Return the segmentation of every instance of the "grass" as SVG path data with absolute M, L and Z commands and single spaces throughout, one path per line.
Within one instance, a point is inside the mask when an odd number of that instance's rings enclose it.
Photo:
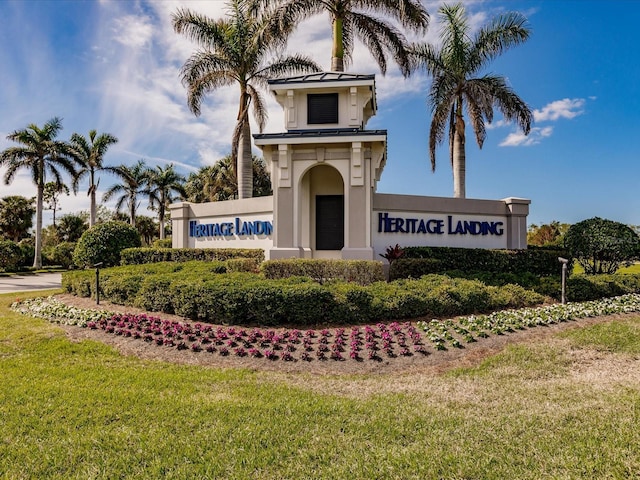
M 186 478 L 273 479 L 328 478 L 378 479 L 631 478 L 640 476 L 640 380 L 628 373 L 638 371 L 637 350 L 640 344 L 640 317 L 578 329 L 543 342 L 513 346 L 473 367 L 456 369 L 446 374 L 369 375 L 337 377 L 206 368 L 126 358 L 105 345 L 91 341 L 69 342 L 62 330 L 48 322 L 18 315 L 8 309 L 16 294 L 0 296 L 0 478 Z M 586 362 L 598 351 L 601 362 Z
M 640 262 L 636 262 L 631 265 L 627 267 L 623 267 L 619 269 L 616 273 L 623 274 L 640 274 Z M 583 268 L 576 260 L 574 263 L 573 274 L 581 274 L 585 272 Z

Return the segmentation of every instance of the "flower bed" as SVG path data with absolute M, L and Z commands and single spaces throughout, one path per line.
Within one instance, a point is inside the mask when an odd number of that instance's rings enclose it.
M 462 348 L 463 344 L 473 342 L 480 338 L 485 338 L 492 334 L 498 335 L 519 330 L 585 318 L 606 315 L 636 312 L 640 311 L 640 294 L 630 294 L 622 296 L 587 302 L 564 304 L 557 304 L 540 307 L 500 311 L 485 315 L 460 317 L 456 319 L 423 321 L 418 322 L 418 327 L 423 330 L 436 349 L 443 350 L 450 346 L 456 348 Z
M 171 321 L 144 314 L 116 314 L 102 310 L 90 310 L 71 307 L 52 297 L 33 299 L 15 302 L 11 308 L 16 311 L 58 323 L 102 330 L 110 334 L 144 341 L 162 348 L 169 348 L 222 356 L 249 357 L 293 362 L 330 361 L 375 361 L 429 354 L 431 349 L 464 348 L 464 344 L 494 335 L 498 335 L 543 325 L 549 325 L 583 318 L 640 311 L 640 293 L 595 301 L 502 311 L 486 315 L 461 317 L 454 319 L 422 321 L 414 325 L 409 322 L 397 322 L 329 329 L 271 329 L 217 326 L 209 324 Z

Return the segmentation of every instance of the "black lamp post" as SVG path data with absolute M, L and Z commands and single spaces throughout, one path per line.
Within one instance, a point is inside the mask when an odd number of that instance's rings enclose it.
M 100 301 L 100 294 L 99 273 L 99 269 L 103 264 L 103 262 L 100 262 L 93 265 L 96 269 L 95 271 L 96 273 L 96 304 L 99 305 Z

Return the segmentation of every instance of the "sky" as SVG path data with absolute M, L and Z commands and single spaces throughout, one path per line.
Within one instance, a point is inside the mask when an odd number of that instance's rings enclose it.
M 500 74 L 533 111 L 535 122 L 527 137 L 514 124 L 506 124 L 497 111 L 482 149 L 478 149 L 472 132 L 467 128 L 467 198 L 492 199 L 515 197 L 531 199 L 528 224 L 573 223 L 596 216 L 640 226 L 640 134 L 640 65 L 636 30 L 640 14 L 640 0 L 476 0 L 463 2 L 474 30 L 494 16 L 512 10 L 526 15 L 532 32 L 528 41 L 503 53 L 482 72 Z M 180 67 L 198 47 L 172 30 L 171 15 L 179 8 L 188 8 L 217 19 L 226 13 L 224 0 L 0 0 L 0 151 L 16 144 L 6 139 L 11 132 L 61 116 L 63 128 L 58 138 L 66 140 L 75 132 L 87 136 L 90 129 L 113 134 L 120 140 L 105 154 L 104 165 L 133 164 L 143 158 L 149 166 L 173 164 L 185 176 L 228 154 L 237 110 L 238 87 L 232 86 L 209 94 L 198 118 L 186 106 L 186 90 L 180 80 Z M 378 111 L 365 128 L 388 131 L 388 159 L 377 192 L 448 197 L 453 196 L 453 180 L 446 143 L 438 149 L 436 171 L 432 173 L 428 152 L 430 113 L 426 98 L 431 79 L 422 71 L 406 79 L 392 66 L 384 77 L 364 47 L 358 43 L 348 73 L 376 74 Z M 330 24 L 327 16 L 316 16 L 302 23 L 289 42 L 288 51 L 307 54 L 328 71 L 330 66 Z M 0 180 L 0 198 L 9 195 L 35 196 L 35 188 L 26 170 L 9 185 Z M 414 40 L 437 44 L 439 29 L 438 8 L 443 2 L 422 0 L 431 18 L 427 33 Z M 77 196 L 62 197 L 58 215 L 88 210 L 87 185 L 82 185 Z M 267 92 L 269 120 L 264 132 L 284 132 L 284 116 L 278 105 Z M 116 179 L 101 173 L 98 198 Z M 139 214 L 154 215 L 141 207 Z

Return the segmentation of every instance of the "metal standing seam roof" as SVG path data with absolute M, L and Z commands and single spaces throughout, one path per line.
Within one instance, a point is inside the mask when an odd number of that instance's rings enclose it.
M 356 128 L 348 128 L 346 129 L 299 130 L 291 130 L 287 132 L 277 133 L 253 134 L 254 139 L 276 139 L 289 138 L 340 137 L 356 136 L 387 135 L 387 130 L 363 130 Z
M 327 82 L 346 81 L 369 80 L 373 80 L 375 84 L 375 74 L 354 74 L 342 72 L 317 72 L 309 74 L 291 77 L 281 78 L 268 80 L 268 85 L 282 85 L 298 83 L 312 83 Z

